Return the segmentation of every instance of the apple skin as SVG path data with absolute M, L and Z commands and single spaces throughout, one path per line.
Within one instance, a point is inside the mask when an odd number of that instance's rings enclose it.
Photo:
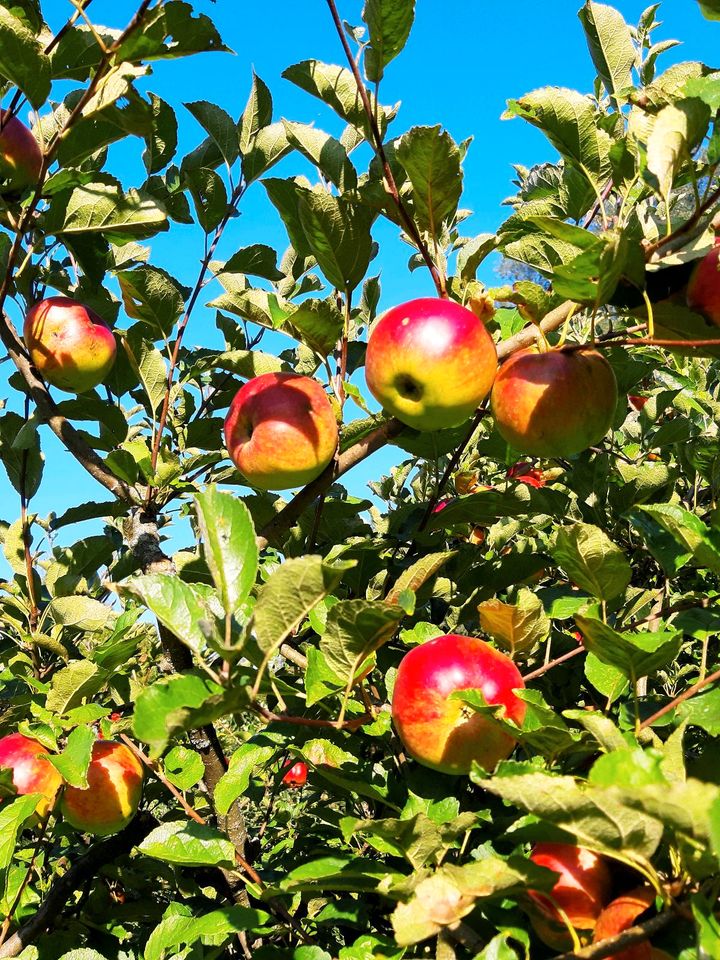
M 450 634 L 437 637 L 410 650 L 400 662 L 392 700 L 392 716 L 396 731 L 406 750 L 416 761 L 432 769 L 449 774 L 468 774 L 475 760 L 486 770 L 492 770 L 499 761 L 508 757 L 514 748 L 515 740 L 482 715 L 473 711 L 459 700 L 447 699 L 456 690 L 479 689 L 489 704 L 504 705 L 507 717 L 521 724 L 527 707 L 513 692 L 514 688 L 524 688 L 522 677 L 512 660 L 479 638 Z
M 598 918 L 594 931 L 593 943 L 617 935 L 635 924 L 640 916 L 653 906 L 655 901 L 655 891 L 649 886 L 642 886 L 621 895 L 608 904 Z M 646 939 L 610 956 L 607 960 L 652 960 L 652 947 Z
M 60 802 L 62 815 L 73 827 L 82 832 L 98 836 L 104 836 L 116 833 L 125 827 L 134 817 L 141 799 L 143 780 L 143 767 L 133 752 L 124 744 L 109 740 L 101 740 L 94 743 L 87 776 L 88 784 L 87 790 L 67 785 Z
M 716 245 L 700 260 L 693 269 L 688 283 L 686 296 L 689 308 L 704 315 L 706 319 L 716 326 L 720 326 L 720 243 L 716 240 Z
M 234 398 L 225 421 L 225 442 L 231 459 L 252 486 L 262 490 L 281 490 L 303 486 L 315 479 L 333 459 L 338 441 L 338 427 L 330 401 L 319 382 L 311 378 L 291 373 L 268 373 L 252 379 L 243 385 Z
M 28 127 L 15 117 L 9 117 L 6 121 L 7 111 L 0 111 L 0 180 L 5 181 L 0 188 L 0 192 L 17 191 L 35 184 L 39 181 L 42 168 L 42 153 L 39 144 Z
M 63 778 L 54 766 L 40 755 L 49 754 L 48 749 L 39 742 L 18 733 L 12 733 L 0 739 L 0 767 L 13 770 L 12 782 L 19 796 L 35 793 L 42 794 L 42 798 L 36 806 L 36 813 L 41 817 L 46 816 L 54 804 L 56 794 L 63 782 Z
M 99 315 L 81 303 L 69 298 L 57 296 L 46 299 L 32 306 L 26 315 L 24 325 L 24 339 L 34 366 L 47 382 L 67 392 L 83 393 L 102 383 L 114 364 L 116 356 L 116 342 L 111 329 Z
M 513 354 L 499 371 L 491 394 L 491 406 L 498 432 L 515 449 L 525 455 L 549 458 L 573 456 L 601 440 L 611 426 L 618 395 L 616 379 L 609 363 L 600 353 L 589 348 L 567 351 L 540 352 L 534 347 Z
M 298 761 L 294 763 L 289 759 L 284 766 L 291 768 L 285 774 L 282 779 L 283 784 L 293 788 L 300 788 L 304 786 L 307 780 L 308 772 L 307 765 L 302 761 Z
M 602 857 L 587 849 L 570 844 L 556 843 L 537 843 L 529 858 L 536 864 L 560 874 L 550 894 L 552 900 L 540 892 L 530 892 L 532 907 L 531 919 L 534 930 L 545 944 L 556 950 L 566 950 L 572 946 L 572 939 L 555 905 L 566 914 L 568 921 L 579 931 L 593 930 L 602 911 L 610 896 L 611 886 L 611 874 L 606 862 Z
M 470 417 L 489 392 L 497 369 L 497 355 L 495 345 L 484 324 L 473 312 L 452 301 L 435 298 L 420 298 L 392 308 L 378 318 L 370 331 L 365 362 L 365 372 L 368 388 L 385 410 L 407 425 L 423 432 L 459 425 Z

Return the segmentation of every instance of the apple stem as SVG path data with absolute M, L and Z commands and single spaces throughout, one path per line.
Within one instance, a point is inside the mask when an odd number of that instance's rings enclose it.
M 371 134 L 370 144 L 382 166 L 386 190 L 391 197 L 406 231 L 419 251 L 430 272 L 439 297 L 448 299 L 446 283 L 417 226 L 402 200 L 384 148 L 382 136 L 376 114 L 372 107 L 366 86 L 361 77 L 357 61 L 354 57 L 345 33 L 335 0 L 326 0 L 349 66 L 353 74 Z

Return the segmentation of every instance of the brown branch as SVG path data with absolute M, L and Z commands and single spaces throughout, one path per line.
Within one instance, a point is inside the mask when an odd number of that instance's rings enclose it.
M 319 496 L 323 495 L 332 483 L 358 463 L 383 446 L 391 439 L 399 435 L 404 428 L 403 424 L 392 418 L 344 452 L 334 461 L 313 481 L 297 493 L 260 532 L 257 541 L 261 549 L 270 544 L 276 544 L 281 533 L 293 526 L 307 507 Z
M 519 350 L 532 345 L 536 342 L 538 335 L 538 327 L 534 324 L 529 324 L 515 335 L 499 343 L 497 347 L 498 359 L 502 361 Z M 577 305 L 570 301 L 565 301 L 547 314 L 538 325 L 544 334 L 557 330 L 566 321 L 571 311 Z
M 202 260 L 197 279 L 184 314 L 179 324 L 168 371 L 166 387 L 152 450 L 151 463 L 153 472 L 156 468 L 159 451 L 169 412 L 170 395 L 172 391 L 174 374 L 177 366 L 182 340 L 191 315 L 204 284 L 204 280 L 218 244 L 229 221 L 236 211 L 237 205 L 245 190 L 245 185 L 242 181 L 233 192 L 224 215 L 216 229 L 211 242 Z M 153 491 L 151 487 L 148 491 L 147 502 L 151 499 Z
M 668 910 L 641 924 L 629 928 L 618 935 L 602 940 L 576 951 L 572 951 L 555 956 L 551 960 L 601 960 L 621 953 L 624 949 L 647 940 L 652 936 L 667 927 L 673 920 L 678 918 L 681 914 Z
M 416 246 L 428 268 L 440 297 L 448 298 L 445 283 L 415 222 L 402 200 L 383 145 L 383 139 L 375 113 L 372 108 L 367 90 L 360 74 L 359 68 L 350 48 L 335 0 L 326 0 L 349 66 L 353 74 L 365 114 L 367 118 L 372 137 L 372 146 L 382 166 L 386 190 L 390 195 L 406 230 Z
M 630 347 L 654 346 L 664 348 L 685 348 L 714 346 L 720 348 L 720 339 L 683 340 L 636 338 L 614 338 L 616 339 L 597 340 L 592 344 L 578 344 L 574 343 L 564 344 L 560 349 L 564 352 L 573 352 L 590 348 L 599 349 L 613 348 L 617 346 Z
M 54 881 L 36 914 L 0 947 L 0 958 L 16 957 L 42 934 L 53 926 L 73 893 L 94 877 L 102 867 L 127 854 L 147 836 L 157 823 L 149 814 L 141 813 L 121 832 L 91 846 L 86 854 L 68 869 L 66 873 Z
M 707 686 L 715 682 L 720 680 L 720 670 L 718 670 L 698 682 L 676 697 L 648 718 L 643 721 L 639 726 L 640 730 L 652 725 L 656 721 L 670 712 L 682 703 L 691 698 Z
M 253 709 L 268 723 L 279 722 L 314 728 L 326 728 L 354 730 L 364 725 L 374 722 L 375 716 L 370 713 L 348 720 L 336 721 L 332 720 L 274 713 L 259 705 L 253 705 Z
M 543 675 L 555 667 L 587 651 L 583 645 L 579 645 L 578 647 L 550 661 L 539 668 L 523 676 L 522 678 L 524 682 L 529 681 Z
M 672 243 L 678 238 L 692 231 L 698 223 L 714 204 L 720 201 L 720 187 L 718 187 L 708 196 L 704 202 L 699 205 L 693 214 L 683 225 L 667 235 L 650 244 L 644 246 L 646 259 L 647 261 L 659 250 Z

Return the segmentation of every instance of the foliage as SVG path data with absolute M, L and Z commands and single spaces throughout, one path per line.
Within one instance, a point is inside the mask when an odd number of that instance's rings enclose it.
M 720 955 L 717 909 L 720 844 L 718 641 L 720 383 L 715 328 L 685 306 L 683 293 L 693 261 L 710 249 L 720 197 L 720 73 L 693 61 L 662 70 L 656 3 L 631 27 L 613 8 L 588 0 L 579 16 L 598 79 L 592 94 L 547 87 L 508 102 L 506 118 L 521 118 L 543 131 L 552 161 L 518 170 L 509 215 L 495 235 L 463 236 L 462 169 L 468 147 L 433 122 L 400 133 L 397 108 L 377 99 L 413 25 L 415 0 L 366 0 L 362 26 L 336 24 L 364 76 L 361 95 L 352 69 L 309 59 L 287 68 L 285 78 L 323 103 L 330 131 L 275 118 L 269 87 L 253 74 L 247 104 L 237 119 L 205 98 L 185 106 L 192 118 L 138 87 L 154 61 L 228 49 L 210 19 L 183 0 L 143 2 L 124 31 L 74 18 L 52 40 L 37 0 L 0 6 L 0 75 L 14 113 L 25 98 L 35 110 L 47 175 L 37 189 L 2 194 L 0 307 L 32 304 L 50 291 L 81 299 L 113 324 L 121 353 L 106 387 L 71 399 L 50 393 L 29 364 L 8 313 L 0 313 L 0 337 L 14 366 L 0 414 L 0 457 L 20 505 L 3 504 L 0 537 L 12 578 L 0 584 L 0 734 L 19 730 L 42 741 L 68 782 L 83 785 L 93 738 L 126 736 L 143 751 L 148 773 L 142 812 L 123 834 L 90 846 L 56 815 L 39 824 L 33 797 L 6 797 L 0 811 L 0 955 L 39 958 L 295 958 L 520 958 L 549 956 L 526 920 L 527 890 L 550 889 L 554 878 L 528 859 L 534 841 L 565 839 L 610 857 L 622 888 L 650 881 L 669 920 L 652 941 L 683 960 Z M 484 312 L 503 357 L 536 337 L 598 338 L 619 380 L 620 402 L 606 440 L 570 460 L 531 464 L 523 472 L 485 414 L 465 442 L 466 427 L 421 435 L 377 414 L 351 420 L 349 398 L 365 405 L 357 376 L 381 295 L 373 228 L 385 217 L 412 247 L 409 269 L 428 264 L 439 291 Z M 496 769 L 453 779 L 409 761 L 392 729 L 389 708 L 398 663 L 406 650 L 444 632 L 483 633 L 517 660 L 526 678 L 527 717 L 518 729 L 470 693 L 466 702 L 518 739 L 516 754 Z M 316 376 L 326 384 L 343 427 L 334 474 L 287 499 L 247 488 L 222 447 L 221 419 L 242 381 L 281 368 Z M 60 516 L 33 513 L 50 430 L 106 490 Z M 265 191 L 289 234 L 285 252 L 257 243 L 229 250 L 223 236 L 248 190 Z M 192 223 L 204 256 L 192 290 L 151 262 L 153 236 Z M 372 485 L 373 503 L 350 496 L 339 480 L 365 453 L 392 442 L 398 465 Z M 126 187 L 109 168 L 110 145 L 133 136 L 144 144 L 145 182 Z M 160 532 L 178 506 L 194 533 L 184 549 L 166 557 Z M 482 262 L 496 250 L 518 281 L 487 291 L 476 277 Z M 191 349 L 183 335 L 201 311 L 216 324 L 207 346 Z M 200 125 L 203 139 L 186 157 L 176 156 L 179 124 Z M 54 533 L 89 519 L 98 531 L 59 548 Z M 287 760 L 307 763 L 308 783 L 295 791 L 282 783 Z M 298 175 L 279 177 L 273 167 L 288 155 Z M 707 18 L 720 19 L 718 2 L 701 0 Z

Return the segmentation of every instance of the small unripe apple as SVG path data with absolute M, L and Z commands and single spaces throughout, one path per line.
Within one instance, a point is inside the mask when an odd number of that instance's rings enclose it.
M 22 795 L 37 793 L 43 795 L 36 807 L 36 813 L 43 818 L 52 807 L 58 790 L 63 782 L 63 778 L 54 766 L 40 755 L 49 753 L 48 749 L 39 742 L 18 733 L 12 733 L 0 739 L 0 768 L 12 770 L 12 781 L 17 794 Z
M 549 895 L 538 892 L 529 893 L 533 906 L 531 920 L 536 933 L 551 949 L 567 950 L 572 944 L 572 939 L 560 913 L 562 911 L 572 926 L 579 931 L 592 931 L 610 895 L 611 877 L 606 861 L 600 856 L 585 848 L 563 843 L 537 843 L 529 858 L 536 864 L 558 873 L 559 877 Z
M 28 127 L 15 117 L 8 116 L 7 111 L 0 111 L 0 181 L 4 181 L 0 187 L 0 192 L 18 191 L 37 183 L 40 177 L 42 166 L 42 154 L 39 144 Z
M 499 761 L 510 756 L 516 740 L 492 721 L 459 700 L 448 698 L 458 690 L 478 689 L 490 705 L 502 705 L 508 718 L 521 725 L 526 709 L 525 703 L 513 693 L 515 689 L 525 687 L 522 678 L 512 659 L 478 638 L 450 634 L 437 637 L 412 649 L 403 657 L 398 670 L 392 701 L 392 718 L 399 737 L 408 753 L 421 764 L 447 774 L 468 774 L 474 760 L 486 770 L 492 770 Z
M 589 349 L 540 351 L 534 347 L 514 353 L 499 370 L 491 395 L 491 406 L 498 432 L 514 449 L 526 455 L 551 458 L 572 456 L 600 441 L 611 426 L 617 401 L 617 383 L 610 364 L 599 352 Z
M 695 266 L 691 274 L 687 289 L 687 304 L 691 309 L 704 315 L 706 319 L 716 326 L 720 326 L 720 245 L 716 240 L 716 244 Z
M 288 786 L 294 788 L 300 788 L 306 784 L 308 773 L 308 769 L 306 764 L 302 761 L 298 761 L 294 763 L 289 759 L 285 765 L 290 768 L 282 778 L 282 782 Z
M 370 332 L 365 363 L 366 380 L 370 391 L 385 409 L 406 425 L 422 431 L 430 431 L 458 425 L 468 419 L 489 392 L 497 369 L 496 348 L 483 322 L 471 311 L 453 301 L 434 298 L 420 298 L 392 308 L 377 319 Z
M 268 373 L 252 379 L 243 385 L 234 398 L 225 421 L 225 442 L 231 459 L 250 484 L 262 490 L 281 490 L 303 486 L 315 479 L 328 465 L 334 456 L 338 440 L 338 430 L 336 418 L 327 395 L 318 381 L 308 377 L 290 373 Z
M 99 740 L 94 743 L 87 775 L 88 788 L 82 789 L 66 785 L 60 804 L 63 817 L 77 830 L 98 836 L 105 836 L 119 832 L 133 819 L 140 803 L 143 783 L 143 768 L 135 754 L 125 744 L 108 740 Z
M 116 355 L 116 342 L 111 329 L 95 311 L 75 300 L 58 296 L 43 300 L 31 307 L 26 315 L 24 325 L 24 338 L 33 364 L 47 382 L 67 392 L 83 393 L 102 383 L 112 368 Z

